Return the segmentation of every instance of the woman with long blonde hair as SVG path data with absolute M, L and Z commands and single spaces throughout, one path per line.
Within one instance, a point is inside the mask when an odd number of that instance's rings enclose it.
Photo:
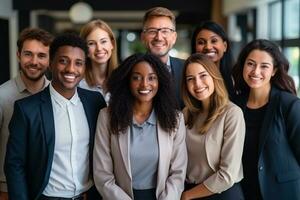
M 110 95 L 107 92 L 106 83 L 112 72 L 118 66 L 117 49 L 116 39 L 112 30 L 107 23 L 99 19 L 91 21 L 83 26 L 79 35 L 86 40 L 88 46 L 89 52 L 87 61 L 86 66 L 85 78 L 80 82 L 79 86 L 83 88 L 91 90 L 98 91 L 102 94 L 108 103 Z
M 186 142 L 188 153 L 188 162 L 185 193 L 184 191 L 180 200 L 200 199 L 211 200 L 221 199 L 219 200 L 238 200 L 243 199 L 243 194 L 239 182 L 243 177 L 242 164 L 241 160 L 245 133 L 245 125 L 243 115 L 241 109 L 237 106 L 229 101 L 228 94 L 222 76 L 215 63 L 209 59 L 206 55 L 198 54 L 192 54 L 186 61 L 184 67 L 181 87 L 183 100 L 186 106 L 183 111 L 187 128 Z

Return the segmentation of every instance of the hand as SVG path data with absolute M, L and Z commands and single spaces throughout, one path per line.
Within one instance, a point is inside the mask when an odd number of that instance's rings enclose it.
M 190 198 L 188 198 L 187 193 L 188 192 L 183 192 L 181 196 L 181 200 L 190 200 Z
M 6 192 L 1 192 L 0 190 L 0 200 L 8 200 L 8 193 Z

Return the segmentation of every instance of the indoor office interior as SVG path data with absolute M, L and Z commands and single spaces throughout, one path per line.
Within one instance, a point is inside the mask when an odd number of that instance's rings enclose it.
M 300 0 L 208 0 L 204 1 L 194 0 L 190 0 L 184 1 L 180 0 L 166 1 L 150 0 L 144 1 L 132 0 L 124 1 L 112 0 L 103 2 L 99 0 L 15 0 L 1 0 L 0 5 L 0 34 L 1 54 L 0 64 L 1 68 L 0 79 L 0 84 L 15 76 L 18 71 L 18 64 L 16 56 L 16 42 L 20 31 L 26 27 L 39 27 L 47 30 L 55 35 L 64 32 L 79 32 L 83 24 L 92 19 L 101 19 L 107 22 L 113 30 L 117 38 L 119 61 L 136 52 L 144 52 L 145 50 L 140 41 L 140 35 L 142 24 L 142 18 L 146 10 L 152 7 L 159 6 L 167 7 L 174 12 L 177 22 L 177 33 L 178 35 L 176 44 L 170 53 L 172 56 L 179 57 L 184 59 L 190 55 L 191 49 L 190 42 L 192 33 L 195 27 L 205 20 L 212 20 L 221 24 L 226 30 L 230 39 L 235 59 L 241 48 L 250 41 L 257 38 L 262 38 L 269 39 L 276 42 L 282 49 L 290 63 L 290 68 L 289 73 L 295 81 L 299 97 L 300 93 L 299 79 L 300 72 Z

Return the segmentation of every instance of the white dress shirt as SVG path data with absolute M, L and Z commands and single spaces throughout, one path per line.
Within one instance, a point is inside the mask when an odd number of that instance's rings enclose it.
M 77 91 L 71 99 L 69 100 L 60 95 L 50 84 L 50 93 L 52 102 L 55 128 L 55 143 L 53 161 L 48 184 L 44 190 L 43 195 L 50 196 L 69 198 L 80 194 L 88 190 L 93 185 L 92 180 L 89 174 L 89 127 L 82 103 L 78 95 Z

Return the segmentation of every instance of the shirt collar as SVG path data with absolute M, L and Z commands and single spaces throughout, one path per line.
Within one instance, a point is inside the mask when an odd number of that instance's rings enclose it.
M 15 78 L 15 82 L 19 92 L 21 93 L 22 92 L 26 91 L 30 92 L 27 89 L 25 84 L 21 77 L 21 72 L 19 72 L 17 76 Z M 50 82 L 44 75 L 44 82 L 43 89 L 47 86 L 48 86 Z
M 133 119 L 133 124 L 137 126 L 142 126 L 146 124 L 156 125 L 156 115 L 154 109 L 153 109 L 150 115 L 146 121 L 142 124 L 141 125 L 136 122 L 134 118 Z
M 70 100 L 65 98 L 61 94 L 56 91 L 52 85 L 53 84 L 49 84 L 50 94 L 51 96 L 60 107 L 64 107 L 62 106 L 72 103 L 70 104 L 77 105 L 77 104 L 79 101 L 80 100 L 78 95 L 77 90 L 75 90 L 75 94 L 73 96 Z

